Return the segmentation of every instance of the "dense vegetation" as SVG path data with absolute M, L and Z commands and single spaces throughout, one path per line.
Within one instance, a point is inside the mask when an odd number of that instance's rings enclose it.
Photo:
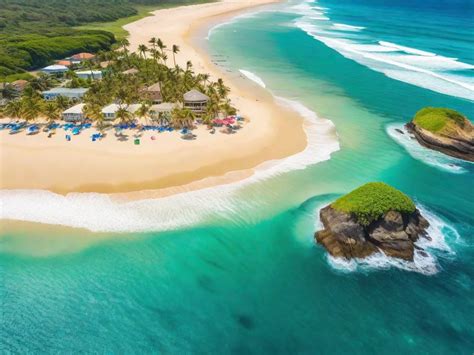
M 331 206 L 338 210 L 355 215 L 361 224 L 367 225 L 389 211 L 396 211 L 402 213 L 410 213 L 415 211 L 416 207 L 412 200 L 407 196 L 398 190 L 382 182 L 370 182 L 356 189 L 335 201 Z
M 0 82 L 10 75 L 23 72 L 49 64 L 54 59 L 58 59 L 82 51 L 94 52 L 103 49 L 108 49 L 115 41 L 114 34 L 105 31 L 75 29 L 71 27 L 94 22 L 106 22 L 137 14 L 137 4 L 144 3 L 151 5 L 175 4 L 191 2 L 187 0 L 45 0 L 0 0 Z
M 413 121 L 416 125 L 433 133 L 449 133 L 450 130 L 457 127 L 464 128 L 467 118 L 458 112 L 454 110 L 446 108 L 442 108 L 426 107 L 416 113 L 415 118 L 414 116 Z
M 61 112 L 75 103 L 60 95 L 55 101 L 45 101 L 41 96 L 41 91 L 60 84 L 67 87 L 90 87 L 84 98 L 84 112 L 87 119 L 95 122 L 100 130 L 104 129 L 104 117 L 101 111 L 103 107 L 116 102 L 120 107 L 116 114 L 118 120 L 125 124 L 135 122 L 137 118 L 151 120 L 150 109 L 153 103 L 143 90 L 154 84 L 158 84 L 164 102 L 177 104 L 171 115 L 160 115 L 159 124 L 179 128 L 193 128 L 197 120 L 211 127 L 220 113 L 225 116 L 235 114 L 236 110 L 228 99 L 229 89 L 222 80 L 212 81 L 208 74 L 195 73 L 192 62 L 188 61 L 184 68 L 176 64 L 176 57 L 179 53 L 179 47 L 175 45 L 168 47 L 159 39 L 151 38 L 148 45 L 140 44 L 138 53 L 130 53 L 128 47 L 129 43 L 126 39 L 120 40 L 120 49 L 99 52 L 95 59 L 84 65 L 88 68 L 100 69 L 100 63 L 106 61 L 110 63 L 101 80 L 87 80 L 79 79 L 74 71 L 67 72 L 63 78 L 42 74 L 32 80 L 24 91 L 21 97 L 16 97 L 15 92 L 8 85 L 3 89 L 2 96 L 9 100 L 0 113 L 4 116 L 14 120 L 22 119 L 32 122 L 42 118 L 52 122 L 61 118 Z M 192 110 L 182 107 L 183 95 L 193 88 L 207 95 L 209 99 L 203 113 L 198 118 Z M 129 104 L 141 104 L 140 109 L 134 114 L 128 111 Z M 125 73 L 129 69 L 135 69 L 135 74 Z

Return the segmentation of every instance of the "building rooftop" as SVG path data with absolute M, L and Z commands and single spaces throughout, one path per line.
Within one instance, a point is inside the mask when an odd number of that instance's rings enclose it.
M 102 75 L 102 72 L 99 70 L 83 70 L 81 71 L 75 71 L 75 73 L 81 75 L 79 74 L 96 75 Z
M 66 71 L 69 69 L 66 66 L 62 65 L 54 64 L 56 65 L 51 65 L 46 67 L 41 70 L 43 71 Z
M 160 84 L 158 83 L 156 83 L 146 88 L 147 91 L 159 91 L 157 92 L 161 91 L 160 89 Z
M 102 109 L 102 113 L 106 114 L 109 113 L 113 113 L 117 112 L 120 108 L 124 108 L 128 111 L 132 113 L 136 112 L 141 106 L 140 104 L 133 104 L 126 106 L 128 105 L 121 105 L 113 103 L 107 106 Z
M 55 63 L 58 65 L 62 65 L 68 67 L 72 65 L 72 62 L 69 60 L 60 60 Z
M 87 60 L 91 59 L 95 57 L 95 55 L 90 53 L 85 52 L 81 52 L 81 53 L 76 54 L 72 56 L 71 55 L 71 59 L 76 60 Z
M 189 102 L 199 102 L 208 101 L 209 99 L 210 98 L 206 95 L 198 91 L 198 90 L 193 89 L 187 92 L 183 95 L 184 101 Z
M 41 94 L 67 94 L 65 93 L 72 94 L 82 94 L 86 93 L 88 89 L 86 88 L 72 88 L 56 87 L 58 88 L 53 88 L 49 90 L 41 92 L 43 93 Z
M 75 105 L 71 107 L 64 111 L 63 110 L 63 114 L 78 114 L 83 113 L 83 109 L 85 105 L 84 103 L 80 103 L 80 104 Z
M 150 111 L 159 112 L 168 112 L 172 110 L 176 107 L 180 107 L 181 106 L 177 103 L 173 103 L 165 102 L 164 103 L 153 105 L 150 107 Z

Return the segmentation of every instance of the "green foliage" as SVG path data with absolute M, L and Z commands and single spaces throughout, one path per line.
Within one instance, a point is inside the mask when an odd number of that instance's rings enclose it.
M 453 127 L 453 126 L 457 126 L 463 128 L 466 122 L 467 118 L 458 112 L 454 110 L 446 108 L 442 108 L 426 107 L 417 112 L 413 120 L 416 125 L 433 133 L 442 133 L 447 131 Z
M 402 213 L 410 213 L 415 211 L 416 207 L 413 201 L 406 195 L 400 191 L 382 182 L 370 182 L 356 189 L 335 201 L 331 206 L 338 210 L 355 215 L 358 221 L 364 225 L 368 225 L 389 211 L 396 211 Z

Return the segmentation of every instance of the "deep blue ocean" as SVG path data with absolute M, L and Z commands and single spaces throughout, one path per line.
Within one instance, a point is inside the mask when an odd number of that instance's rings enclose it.
M 22 353 L 153 353 L 176 354 L 473 354 L 474 346 L 474 165 L 424 149 L 397 131 L 423 106 L 450 107 L 474 118 L 474 1 L 415 0 L 411 1 L 323 0 L 288 2 L 245 14 L 209 31 L 208 50 L 230 74 L 249 79 L 271 91 L 282 104 L 296 108 L 306 117 L 309 147 L 305 153 L 288 159 L 273 174 L 234 185 L 169 198 L 111 206 L 111 202 L 100 196 L 59 197 L 45 192 L 22 196 L 29 205 L 15 209 L 27 219 L 64 223 L 76 227 L 87 226 L 90 230 L 59 228 L 55 231 L 33 225 L 30 230 L 4 233 L 0 240 L 1 352 Z M 401 262 L 379 255 L 362 262 L 342 262 L 329 258 L 322 248 L 314 244 L 313 235 L 319 225 L 318 210 L 334 199 L 369 181 L 385 181 L 411 196 L 430 221 L 433 240 L 422 243 L 429 256 L 417 254 L 414 263 Z M 331 121 L 337 132 L 338 144 L 328 143 L 326 130 Z

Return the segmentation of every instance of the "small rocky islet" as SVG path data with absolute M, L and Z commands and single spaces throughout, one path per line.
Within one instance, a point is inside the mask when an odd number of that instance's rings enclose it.
M 349 260 L 355 258 L 365 258 L 375 253 L 382 252 L 388 256 L 413 262 L 415 249 L 421 249 L 414 243 L 420 238 L 430 239 L 427 230 L 429 223 L 421 214 L 411 199 L 400 191 L 384 183 L 378 182 L 374 182 L 365 184 L 320 210 L 320 219 L 325 229 L 315 232 L 315 240 L 325 248 L 331 256 L 343 258 Z
M 432 149 L 453 157 L 467 161 L 474 162 L 474 126 L 467 117 L 452 109 L 442 108 L 427 107 L 417 112 L 413 119 L 405 125 L 407 129 L 422 146 Z

